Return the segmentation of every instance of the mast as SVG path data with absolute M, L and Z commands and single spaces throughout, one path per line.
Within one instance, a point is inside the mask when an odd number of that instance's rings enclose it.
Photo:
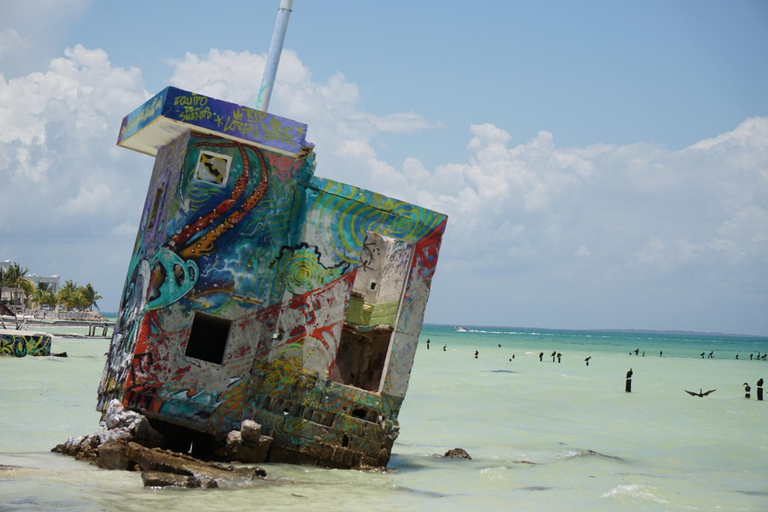
M 264 73 L 256 105 L 256 110 L 267 111 L 271 97 L 273 87 L 290 16 L 292 10 L 293 0 L 281 0 L 273 33 Z

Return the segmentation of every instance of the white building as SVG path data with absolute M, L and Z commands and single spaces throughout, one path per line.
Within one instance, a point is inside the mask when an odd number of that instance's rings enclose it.
M 37 286 L 41 283 L 47 283 L 50 285 L 50 289 L 54 294 L 58 293 L 60 286 L 60 275 L 46 276 L 31 274 L 27 274 L 25 277 L 32 282 Z M 14 263 L 12 260 L 5 260 L 0 262 L 0 268 L 6 268 L 10 266 Z

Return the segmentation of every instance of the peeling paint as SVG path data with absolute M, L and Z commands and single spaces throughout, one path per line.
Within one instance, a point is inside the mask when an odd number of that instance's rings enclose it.
M 157 154 L 99 394 L 99 411 L 113 398 L 153 419 L 211 435 L 223 435 L 246 419 L 254 419 L 273 440 L 269 460 L 340 467 L 385 466 L 399 429 L 397 418 L 406 391 L 447 216 L 349 185 L 313 176 L 316 156 L 303 138 L 306 125 L 185 91 L 166 90 L 125 118 L 119 143 L 134 150 Z M 173 131 L 152 119 L 173 120 Z M 233 122 L 253 125 L 246 130 Z

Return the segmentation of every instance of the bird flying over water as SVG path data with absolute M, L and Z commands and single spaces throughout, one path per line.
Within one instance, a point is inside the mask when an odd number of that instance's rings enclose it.
M 713 389 L 703 393 L 701 387 L 699 393 L 694 392 L 686 390 L 683 390 L 687 393 L 692 396 L 703 397 L 708 395 L 716 391 L 716 389 Z

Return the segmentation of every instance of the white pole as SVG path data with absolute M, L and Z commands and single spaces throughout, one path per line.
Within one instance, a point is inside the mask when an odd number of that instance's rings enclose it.
M 284 41 L 290 16 L 292 10 L 293 0 L 281 0 L 273 33 L 264 73 L 256 105 L 256 110 L 266 111 L 268 108 Z

